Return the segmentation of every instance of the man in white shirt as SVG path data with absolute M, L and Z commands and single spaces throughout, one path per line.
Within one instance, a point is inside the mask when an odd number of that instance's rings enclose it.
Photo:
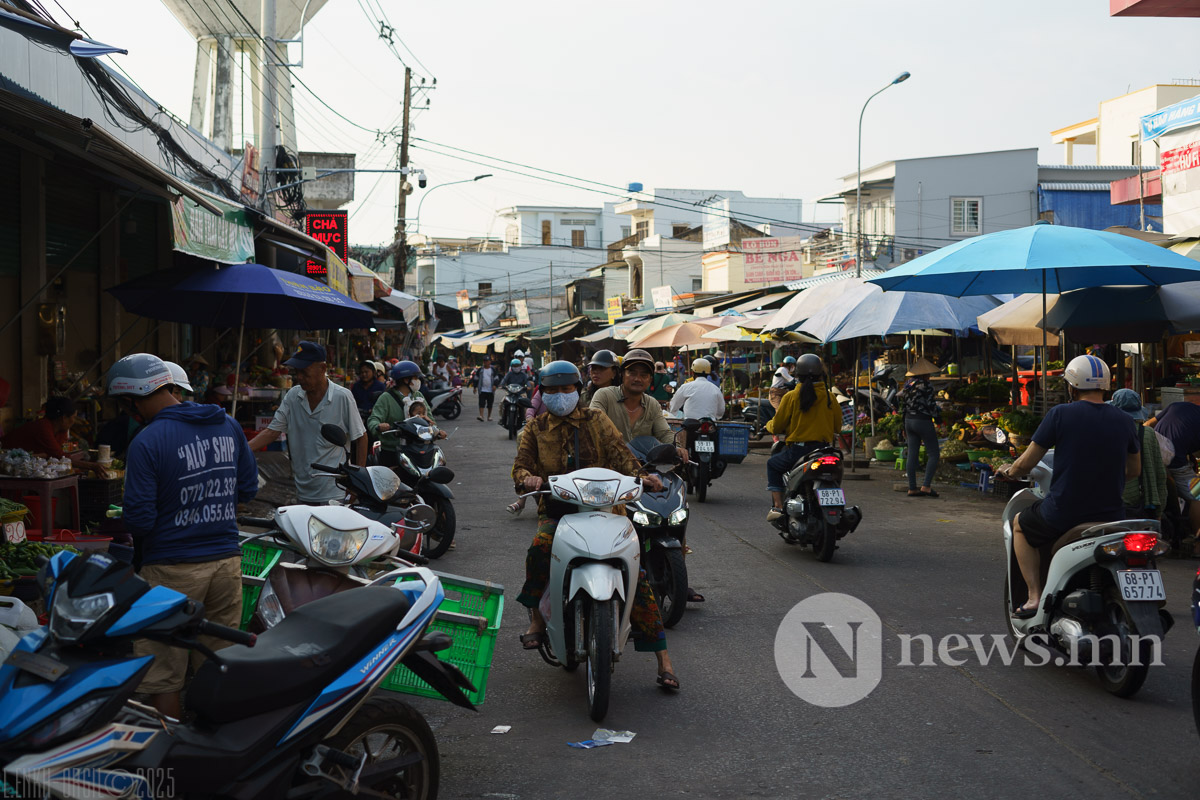
M 698 358 L 692 362 L 692 371 L 695 378 L 677 389 L 671 399 L 670 410 L 673 415 L 687 419 L 698 419 L 709 418 L 717 420 L 723 417 L 726 406 L 722 391 L 710 378 L 712 366 L 708 359 Z
M 283 364 L 292 370 L 297 384 L 286 393 L 268 428 L 257 435 L 249 444 L 251 451 L 262 450 L 286 432 L 289 455 L 299 502 L 306 504 L 326 504 L 329 500 L 340 499 L 346 493 L 335 484 L 334 476 L 327 476 L 314 472 L 311 467 L 313 462 L 333 466 L 342 463 L 345 457 L 344 449 L 328 442 L 321 436 L 321 426 L 331 422 L 346 431 L 355 463 L 365 467 L 367 452 L 366 431 L 352 393 L 348 389 L 328 381 L 325 349 L 321 344 L 305 341 L 300 343 L 298 351 Z
M 493 367 L 489 357 L 484 357 L 483 366 L 477 370 L 474 383 L 474 392 L 479 396 L 479 413 L 476 420 L 483 421 L 483 414 L 486 406 L 487 421 L 491 422 L 495 393 L 495 389 L 500 377 Z

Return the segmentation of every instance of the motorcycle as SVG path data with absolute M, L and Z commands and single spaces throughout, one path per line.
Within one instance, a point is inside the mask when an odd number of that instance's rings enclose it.
M 638 480 L 607 469 L 587 468 L 563 475 L 549 477 L 549 488 L 524 494 L 525 498 L 546 493 L 567 512 L 560 516 L 552 546 L 550 576 L 541 607 L 546 623 L 546 641 L 538 649 L 546 663 L 573 672 L 582 663 L 586 664 L 587 705 L 591 719 L 599 723 L 606 715 L 610 699 L 612 673 L 631 632 L 631 611 L 641 565 L 639 544 L 631 521 L 611 513 L 613 505 L 636 502 L 642 494 Z
M 806 454 L 784 476 L 785 490 L 784 515 L 773 523 L 787 544 L 811 545 L 819 561 L 827 562 L 832 559 L 839 540 L 857 528 L 862 518 L 861 510 L 856 506 L 847 506 L 842 483 L 844 471 L 842 451 L 834 446 L 823 446 Z M 772 455 L 780 452 L 785 445 L 777 441 L 772 448 Z
M 682 544 L 685 534 L 689 515 L 684 482 L 675 472 L 682 464 L 675 446 L 660 443 L 651 437 L 639 437 L 630 442 L 630 448 L 646 469 L 657 473 L 663 485 L 662 492 L 644 492 L 638 500 L 626 505 L 626 512 L 633 524 L 641 545 L 647 577 L 659 605 L 665 628 L 671 628 L 681 620 L 686 607 L 688 579 Z
M 509 440 L 515 439 L 518 432 L 524 424 L 526 409 L 531 407 L 532 403 L 528 386 L 519 384 L 509 384 L 505 386 L 506 394 L 502 401 L 500 419 L 500 424 L 507 429 Z
M 1198 731 L 1200 731 L 1200 649 L 1198 649 L 1194 660 L 1192 674 L 1191 685 L 1192 705 L 1194 718 Z M 1199 634 L 1200 632 L 1200 570 L 1198 570 L 1193 584 L 1192 599 L 1192 607 L 1193 621 Z
M 435 443 L 432 427 L 423 417 L 410 417 L 389 430 L 380 432 L 380 441 L 373 445 L 371 458 L 377 465 L 383 438 L 400 436 L 404 440 L 398 452 L 398 465 L 393 468 L 371 466 L 368 470 L 385 469 L 404 479 L 394 498 L 382 500 L 372 491 L 378 472 L 370 472 L 365 476 L 355 477 L 361 468 L 346 463 L 337 467 L 322 467 L 321 470 L 344 476 L 343 487 L 353 491 L 364 508 L 357 509 L 362 513 L 390 524 L 394 523 L 395 505 L 407 506 L 415 502 L 428 504 L 435 514 L 435 523 L 425 534 L 426 547 L 422 554 L 430 558 L 440 558 L 451 546 L 456 530 L 456 516 L 452 502 L 454 495 L 448 484 L 456 477 L 445 464 L 445 455 Z M 326 424 L 321 427 L 322 437 L 332 444 L 344 447 L 347 440 L 346 432 L 336 425 Z
M 774 417 L 776 410 L 766 398 L 747 398 L 744 402 L 741 412 L 742 419 L 753 426 L 756 433 L 756 438 L 760 439 L 766 434 L 765 425 Z
M 430 416 L 440 416 L 449 421 L 455 419 L 462 413 L 462 387 L 453 387 L 445 381 L 439 380 L 431 383 L 427 395 Z
M 848 404 L 855 409 L 855 419 L 860 413 L 877 420 L 885 415 L 900 411 L 898 398 L 899 386 L 897 378 L 903 376 L 906 370 L 904 364 L 882 366 L 871 375 L 871 388 L 857 388 Z
M 1160 538 L 1156 520 L 1134 520 L 1078 525 L 1062 534 L 1055 543 L 1041 548 L 1042 599 L 1035 615 L 1026 619 L 1013 619 L 1012 614 L 1028 592 L 1013 551 L 1013 518 L 1047 493 L 1053 473 L 1052 451 L 1028 476 L 1032 485 L 1015 493 L 1005 506 L 1002 519 L 1007 571 L 1004 596 L 1004 616 L 1010 637 L 1032 649 L 1040 644 L 1059 653 L 1068 663 L 1093 665 L 1105 690 L 1120 697 L 1130 697 L 1138 691 L 1146 679 L 1154 650 L 1161 650 L 1161 638 L 1173 625 L 1173 618 L 1165 609 L 1165 589 L 1160 572 L 1156 568 L 1156 557 L 1167 552 L 1169 545 Z
M 698 502 L 705 503 L 708 488 L 713 480 L 722 477 L 728 462 L 720 453 L 718 428 L 716 422 L 710 419 L 682 419 L 680 423 L 680 432 L 684 434 L 689 457 L 688 471 L 686 477 L 688 494 L 695 492 Z
M 70 798 L 180 796 L 275 800 L 280 798 L 365 795 L 400 798 L 436 798 L 440 776 L 437 742 L 419 711 L 389 693 L 372 694 L 389 673 L 402 662 L 454 705 L 474 708 L 462 692 L 471 685 L 460 671 L 432 655 L 451 646 L 450 637 L 428 629 L 445 594 L 437 576 L 423 567 L 397 571 L 388 580 L 406 579 L 401 588 L 381 585 L 313 600 L 259 636 L 206 621 L 203 605 L 165 587 L 151 587 L 128 566 L 98 552 L 85 557 L 62 552 L 43 562 L 38 581 L 50 610 L 48 625 L 24 637 L 0 669 L 0 765 L 7 794 Z M 153 658 L 131 656 L 131 643 L 138 637 L 199 651 L 206 657 L 185 695 L 185 706 L 195 719 L 182 723 L 132 699 Z M 198 639 L 202 634 L 234 643 L 216 654 Z

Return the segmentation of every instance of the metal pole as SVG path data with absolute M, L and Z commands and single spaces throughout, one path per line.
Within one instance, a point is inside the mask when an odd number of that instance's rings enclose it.
M 407 179 L 402 173 L 400 180 L 397 213 L 397 224 L 395 234 L 395 272 L 392 284 L 403 290 L 405 286 L 405 274 L 407 266 L 407 247 L 405 225 L 406 202 L 407 194 L 405 190 Z M 411 68 L 405 67 L 405 74 L 402 119 L 402 129 L 399 159 L 399 169 L 404 170 L 408 165 L 408 153 L 411 95 Z M 408 188 L 411 192 L 411 182 Z
M 232 408 L 230 416 L 236 420 L 236 415 L 239 385 L 240 383 L 240 371 L 244 333 L 245 317 L 248 294 L 243 294 L 243 301 L 241 319 L 237 349 L 237 355 L 235 363 L 235 379 L 233 395 Z
M 549 328 L 548 332 L 549 340 L 549 349 L 550 360 L 554 360 L 553 339 L 553 313 L 554 309 L 553 290 L 553 264 L 551 260 L 549 263 L 549 283 L 550 287 L 549 298 Z
M 859 409 L 858 403 L 857 390 L 860 356 L 860 343 L 856 340 L 854 379 L 853 378 L 854 385 L 852 394 L 853 410 L 852 440 L 851 453 L 851 472 L 856 471 L 856 462 L 858 413 Z
M 855 263 L 856 277 L 861 277 L 862 246 L 861 248 L 862 224 L 861 193 L 861 159 L 862 125 L 864 115 L 870 100 L 891 86 L 904 81 L 910 77 L 910 73 L 905 71 L 890 83 L 870 96 L 864 104 L 861 111 L 858 126 L 856 197 L 855 211 L 856 215 L 856 256 Z
M 277 55 L 275 44 L 276 18 L 276 0 L 262 0 L 260 26 L 262 78 L 260 113 L 260 124 L 261 194 L 263 205 L 269 216 L 273 216 L 272 209 L 273 204 L 268 194 L 272 186 L 272 176 L 276 161 L 277 127 L 278 123 L 276 94 L 277 80 L 275 65 Z

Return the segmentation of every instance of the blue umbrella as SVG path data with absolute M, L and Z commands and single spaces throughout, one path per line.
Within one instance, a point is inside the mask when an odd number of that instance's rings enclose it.
M 887 290 L 915 291 L 956 296 L 1008 293 L 1058 293 L 1087 287 L 1163 285 L 1200 279 L 1200 262 L 1137 239 L 1110 232 L 1046 224 L 1035 225 L 973 237 L 922 256 L 869 280 Z
M 371 309 L 308 277 L 255 264 L 238 264 L 217 268 L 204 268 L 181 275 L 177 272 L 157 272 L 108 289 L 128 312 L 159 320 L 216 327 L 238 327 L 242 331 L 248 316 L 255 326 L 305 330 L 324 330 L 338 328 L 365 328 L 371 326 L 373 317 Z M 236 413 L 242 337 L 239 332 L 233 409 Z
M 865 336 L 885 336 L 889 334 L 934 328 L 950 330 L 964 336 L 977 321 L 977 317 L 1001 304 L 1001 300 L 989 295 L 965 298 L 957 298 L 918 292 L 886 292 L 871 283 L 864 283 L 847 292 L 801 324 L 801 329 L 826 343 Z

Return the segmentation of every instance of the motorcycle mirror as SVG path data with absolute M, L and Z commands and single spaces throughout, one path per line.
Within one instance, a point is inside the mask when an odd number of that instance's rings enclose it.
M 433 468 L 428 475 L 429 480 L 441 484 L 447 484 L 454 480 L 454 472 L 450 469 L 443 466 Z
M 339 447 L 345 447 L 348 441 L 346 433 L 340 426 L 331 423 L 327 423 L 321 426 L 321 435 L 329 443 Z
M 407 529 L 423 531 L 430 529 L 435 524 L 437 515 L 435 510 L 427 504 L 416 504 L 405 510 L 404 517 Z

